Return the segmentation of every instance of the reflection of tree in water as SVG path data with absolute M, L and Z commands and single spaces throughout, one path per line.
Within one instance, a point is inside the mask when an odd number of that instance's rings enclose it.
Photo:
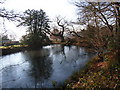
M 65 56 L 65 54 L 64 45 L 55 45 L 55 47 L 52 47 L 52 53 L 55 54 L 60 54 L 60 53 Z
M 64 45 L 61 45 L 61 51 L 62 55 L 66 58 L 65 50 L 64 47 L 65 49 Z
M 80 59 L 78 58 L 85 57 L 84 52 L 83 50 L 76 46 L 77 47 L 71 46 L 61 46 L 61 52 L 65 59 L 60 62 L 60 64 L 64 62 L 71 63 L 71 62 L 76 64 L 76 62 Z M 66 53 L 65 50 L 64 51 L 65 47 L 69 49 L 68 50 Z M 81 51 L 83 53 L 80 53 L 80 49 Z
M 31 52 L 29 53 L 31 60 L 30 59 L 31 65 L 31 69 L 30 73 L 31 71 L 30 75 L 35 78 L 35 85 L 40 81 L 45 80 L 43 79 L 48 79 L 50 76 L 52 72 L 52 61 L 50 57 L 49 58 L 49 54 L 50 54 L 48 50 L 47 51 L 41 50 L 42 51 L 37 51 Z

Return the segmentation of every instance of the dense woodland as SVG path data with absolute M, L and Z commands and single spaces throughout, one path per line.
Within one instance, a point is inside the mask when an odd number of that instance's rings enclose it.
M 119 62 L 120 62 L 120 3 L 118 2 L 80 2 L 78 1 L 73 3 L 77 8 L 77 16 L 75 17 L 78 17 L 76 22 L 74 22 L 67 20 L 61 16 L 55 17 L 55 21 L 51 21 L 49 17 L 48 15 L 47 17 L 47 12 L 43 12 L 45 11 L 41 9 L 39 10 L 29 9 L 25 11 L 22 15 L 18 14 L 13 11 L 8 11 L 5 9 L 0 9 L 0 18 L 4 18 L 6 20 L 14 21 L 19 23 L 18 27 L 22 26 L 27 27 L 26 34 L 26 35 L 22 37 L 21 42 L 22 43 L 29 46 L 27 47 L 30 49 L 36 49 L 40 48 L 45 45 L 52 44 L 56 43 L 66 45 L 75 45 L 85 47 L 92 49 L 93 52 L 97 52 L 98 58 L 99 58 L 99 62 L 104 62 L 106 59 L 105 54 L 106 56 L 109 52 L 108 56 L 111 55 L 111 57 L 114 53 L 116 55 L 114 59 L 115 60 Z M 78 83 L 73 85 L 73 82 L 71 86 L 69 83 L 69 87 L 77 88 L 86 86 L 87 85 L 78 84 Z M 84 29 L 79 28 L 79 30 L 74 27 L 75 24 L 79 25 L 83 25 Z M 51 27 L 51 26 L 50 22 L 55 22 L 57 26 Z M 5 32 L 3 32 L 1 37 L 4 39 L 4 38 L 8 39 L 5 36 Z M 118 86 L 119 86 L 119 81 L 116 81 Z M 4 2 L 0 2 L 0 4 L 4 4 Z M 89 85 L 87 83 L 88 87 L 89 89 Z

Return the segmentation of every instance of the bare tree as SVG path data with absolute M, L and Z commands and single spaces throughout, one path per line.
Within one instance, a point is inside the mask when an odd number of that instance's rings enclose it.
M 116 46 L 118 44 L 119 40 L 119 38 L 118 38 L 120 34 L 119 35 L 120 27 L 119 29 L 120 23 L 119 25 L 120 19 L 120 12 L 118 8 L 119 8 L 120 4 L 118 2 L 114 3 L 108 2 L 81 2 L 77 1 L 76 3 L 75 1 L 75 4 L 78 8 L 78 13 L 79 17 L 78 19 L 80 24 L 88 26 L 87 27 L 87 31 L 88 31 L 90 32 L 86 33 L 87 37 L 90 37 L 88 38 L 87 38 L 91 44 L 95 47 L 98 52 L 102 52 L 108 48 L 110 44 L 114 44 Z M 94 28 L 91 28 L 91 26 L 93 27 L 94 25 Z M 95 33 L 90 33 L 93 32 Z
M 20 18 L 23 16 L 19 14 L 21 13 L 18 14 L 16 13 L 12 10 L 9 11 L 4 8 L 1 7 L 0 10 L 0 19 L 1 19 L 0 23 L 2 30 L 0 34 L 1 38 L 3 34 L 4 35 L 7 34 L 7 30 L 5 24 L 5 23 L 7 20 L 12 21 L 20 21 Z M 0 4 L 4 4 L 6 0 L 1 0 L 0 3 Z
M 68 21 L 64 18 L 60 17 L 62 16 L 57 16 L 56 18 L 56 22 L 58 26 L 59 28 L 60 26 L 58 33 L 52 33 L 52 35 L 61 37 L 61 40 L 63 43 L 64 39 L 64 34 L 67 30 L 67 26 L 69 25 Z

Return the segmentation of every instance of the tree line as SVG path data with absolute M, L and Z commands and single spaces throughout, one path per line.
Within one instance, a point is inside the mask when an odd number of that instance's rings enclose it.
M 68 42 L 78 42 L 87 44 L 90 47 L 94 48 L 95 51 L 99 53 L 98 54 L 101 58 L 101 60 L 103 60 L 101 56 L 102 56 L 103 53 L 109 50 L 117 50 L 119 53 L 120 47 L 120 3 L 118 2 L 80 2 L 79 0 L 73 3 L 78 8 L 77 11 L 78 11 L 77 14 L 78 17 L 76 22 L 71 22 L 60 16 L 56 17 L 56 21 L 57 26 L 52 28 L 53 30 L 57 30 L 56 34 L 55 32 L 54 34 L 52 30 L 51 32 L 51 28 L 50 23 L 52 22 L 46 14 L 42 9 L 38 10 L 33 10 L 35 9 L 29 10 L 29 9 L 24 12 L 23 15 L 16 14 L 13 12 L 9 12 L 5 9 L 0 9 L 0 17 L 5 18 L 6 18 L 9 20 L 18 21 L 19 23 L 18 27 L 19 26 L 26 26 L 27 28 L 26 34 L 27 35 L 23 36 L 22 41 L 26 44 L 31 48 L 35 49 L 40 48 L 44 45 L 50 44 L 51 42 L 50 38 L 48 37 L 51 35 L 55 36 L 59 36 L 61 38 L 61 42 L 65 42 L 65 34 L 68 33 L 74 36 L 75 38 L 73 39 L 69 38 Z M 75 29 L 74 24 L 81 25 L 85 26 L 83 30 L 80 29 L 78 30 Z
M 102 61 L 103 59 L 102 55 L 105 51 L 112 50 L 117 50 L 118 54 L 118 58 L 119 57 L 120 43 L 120 8 L 120 3 L 118 2 L 80 2 L 79 1 L 75 2 L 75 4 L 78 8 L 78 16 L 81 16 L 77 19 L 79 20 L 78 23 L 86 26 L 86 30 L 82 31 L 82 33 L 84 37 L 87 41 L 98 53 L 98 54 L 101 58 Z

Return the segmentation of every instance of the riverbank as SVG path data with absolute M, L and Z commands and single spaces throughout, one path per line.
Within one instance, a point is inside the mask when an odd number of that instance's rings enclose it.
M 26 50 L 27 46 L 25 45 L 13 45 L 11 46 L 1 46 L 0 50 L 1 52 L 0 56 L 1 55 L 5 55 L 14 53 Z
M 34 50 L 26 45 L 11 45 L 9 46 L 0 46 L 0 51 L 1 51 L 0 55 L 6 55 L 18 52 L 25 50 Z M 52 42 L 51 45 L 57 44 L 59 44 L 65 46 L 71 46 L 72 45 L 82 47 L 89 48 L 88 50 L 92 51 L 91 50 L 93 51 L 94 50 L 89 47 L 89 45 L 81 43 L 82 44 L 78 43 L 74 43 L 64 42 Z M 43 45 L 45 46 L 50 45 L 51 44 L 48 44 L 45 44 L 47 45 Z
M 74 88 L 72 89 L 77 88 L 115 88 L 115 89 L 120 87 L 120 73 L 119 75 L 120 69 L 120 64 L 118 60 L 117 59 L 117 51 L 110 51 L 112 52 L 105 53 L 104 56 L 104 60 L 102 63 L 100 60 L 97 56 L 92 59 L 86 66 L 87 67 L 82 70 L 82 71 L 74 73 L 65 83 L 65 87 L 66 89 L 69 88 Z

